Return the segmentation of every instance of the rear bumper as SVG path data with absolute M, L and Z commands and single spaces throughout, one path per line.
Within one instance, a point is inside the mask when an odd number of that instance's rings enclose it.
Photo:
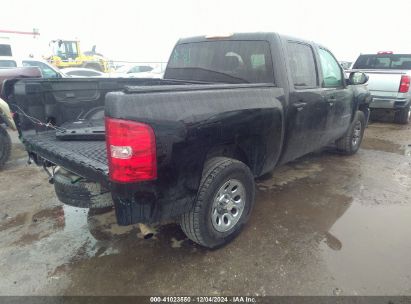
M 168 185 L 170 181 L 157 181 L 145 182 L 137 184 L 111 184 L 111 191 L 116 213 L 117 221 L 119 225 L 127 225 L 139 223 L 143 223 L 148 224 L 176 218 L 189 210 L 192 206 L 196 195 L 196 191 L 189 191 L 183 184 L 179 182 L 171 187 Z
M 127 225 L 139 223 L 151 223 L 176 218 L 190 209 L 197 194 L 196 187 L 187 186 L 193 182 L 193 176 L 186 174 L 178 174 L 167 167 L 160 167 L 158 173 L 158 180 L 126 184 L 111 182 L 108 177 L 108 168 L 106 154 L 106 141 L 100 141 L 58 140 L 53 131 L 34 134 L 24 134 L 23 141 L 27 150 L 34 159 L 48 161 L 84 178 L 89 181 L 98 183 L 110 191 L 116 211 L 117 220 L 119 225 Z
M 402 99 L 386 97 L 380 97 L 374 96 L 372 101 L 370 105 L 368 106 L 372 109 L 394 109 L 394 110 L 398 109 L 402 109 L 410 105 L 410 99 L 406 99 L 406 98 Z

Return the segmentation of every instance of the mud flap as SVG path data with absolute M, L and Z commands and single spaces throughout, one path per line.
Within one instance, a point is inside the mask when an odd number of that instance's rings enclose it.
M 141 197 L 138 202 L 134 199 L 129 200 L 129 199 L 118 198 L 114 198 L 114 203 L 116 214 L 118 224 L 123 226 L 132 224 L 143 223 L 147 224 L 155 222 L 154 211 L 154 201 L 145 197 Z

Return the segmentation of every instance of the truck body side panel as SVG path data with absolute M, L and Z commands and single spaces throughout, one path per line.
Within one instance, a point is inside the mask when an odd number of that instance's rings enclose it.
M 119 223 L 128 224 L 137 221 L 148 221 L 180 214 L 191 207 L 197 193 L 205 160 L 214 149 L 219 148 L 229 156 L 236 157 L 248 164 L 256 177 L 271 170 L 278 161 L 282 139 L 283 110 L 280 100 L 284 98 L 282 89 L 266 85 L 250 86 L 214 85 L 209 87 L 205 86 L 175 87 L 172 95 L 164 91 L 156 92 L 155 88 L 126 94 L 118 92 L 108 94 L 106 100 L 106 115 L 110 117 L 146 123 L 153 127 L 156 138 L 158 169 L 158 180 L 154 182 L 141 183 L 133 185 L 113 184 L 113 195 Z

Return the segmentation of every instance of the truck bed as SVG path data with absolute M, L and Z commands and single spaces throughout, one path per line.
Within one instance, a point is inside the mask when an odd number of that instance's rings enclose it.
M 26 146 L 30 147 L 30 152 L 38 153 L 43 158 L 53 163 L 57 163 L 64 167 L 68 167 L 77 174 L 89 179 L 98 181 L 106 185 L 108 182 L 108 167 L 106 153 L 106 145 L 105 141 L 93 141 L 71 140 L 65 141 L 57 139 L 54 130 L 30 135 L 25 134 L 24 141 Z
M 97 181 L 104 185 L 108 185 L 108 168 L 106 156 L 106 145 L 104 140 L 85 138 L 81 140 L 74 140 L 72 136 L 65 136 L 72 140 L 64 140 L 56 137 L 56 130 L 45 127 L 45 123 L 49 123 L 56 128 L 74 128 L 69 124 L 80 121 L 102 120 L 100 126 L 104 129 L 104 114 L 105 96 L 108 92 L 121 91 L 128 86 L 166 86 L 183 83 L 179 81 L 171 81 L 159 79 L 127 78 L 74 78 L 52 79 L 30 79 L 18 80 L 6 93 L 14 96 L 8 101 L 11 110 L 15 113 L 15 117 L 20 136 L 28 151 L 33 158 L 47 159 L 50 163 L 56 164 L 90 180 Z
M 398 91 L 402 75 L 406 75 L 408 71 L 404 70 L 360 70 L 368 75 L 369 79 L 367 83 L 369 90 L 375 94 L 372 94 L 378 96 L 379 92 L 381 92 L 385 95 L 391 93 L 392 97 L 395 97 L 398 93 Z

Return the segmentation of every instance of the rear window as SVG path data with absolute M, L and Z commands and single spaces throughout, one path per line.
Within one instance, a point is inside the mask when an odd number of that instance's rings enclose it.
M 15 61 L 11 60 L 0 60 L 0 68 L 12 68 L 17 67 L 17 65 Z
M 411 54 L 382 54 L 380 55 L 376 54 L 371 55 L 360 55 L 359 57 L 353 66 L 353 69 L 411 69 Z
M 228 83 L 274 83 L 272 63 L 269 44 L 265 41 L 228 41 L 220 40 L 218 41 L 212 41 L 181 44 L 176 46 L 171 55 L 164 78 L 172 79 Z

